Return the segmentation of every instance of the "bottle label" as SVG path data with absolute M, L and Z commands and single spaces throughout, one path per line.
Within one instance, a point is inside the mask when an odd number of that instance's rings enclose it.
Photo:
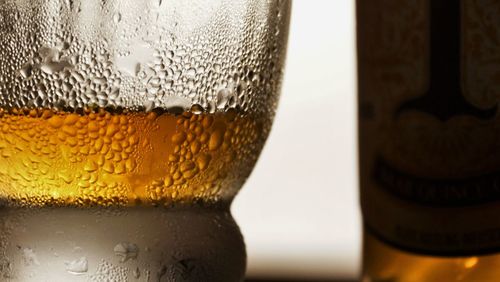
M 366 229 L 382 240 L 405 249 L 423 253 L 446 255 L 465 255 L 500 251 L 500 116 L 497 104 L 500 96 L 500 1 L 429 0 L 396 1 L 392 0 L 357 0 L 359 87 L 359 126 L 361 202 Z

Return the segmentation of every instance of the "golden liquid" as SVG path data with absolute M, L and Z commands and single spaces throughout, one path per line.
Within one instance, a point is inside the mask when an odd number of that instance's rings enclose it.
M 364 242 L 363 257 L 363 275 L 362 282 L 451 282 L 455 281 L 472 282 L 490 282 L 500 281 L 500 255 L 491 255 L 460 257 L 440 257 L 409 253 L 388 245 L 380 241 L 365 231 L 363 238 Z
M 206 202 L 219 202 L 230 201 L 251 171 L 266 138 L 268 129 L 267 119 L 233 111 L 213 114 L 195 114 L 188 112 L 181 114 L 132 112 L 116 113 L 100 109 L 79 114 L 46 110 L 40 110 L 0 112 L 0 199 L 9 203 L 38 206 L 53 205 L 120 205 L 190 203 L 197 201 Z

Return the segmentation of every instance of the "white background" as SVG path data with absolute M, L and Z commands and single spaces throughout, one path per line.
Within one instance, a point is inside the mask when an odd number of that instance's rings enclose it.
M 256 168 L 233 204 L 233 213 L 241 228 L 246 240 L 249 259 L 248 272 L 250 276 L 273 276 L 322 278 L 355 277 L 359 269 L 360 251 L 360 221 L 357 188 L 355 103 L 356 99 L 354 17 L 354 3 L 350 0 L 314 1 L 296 0 L 293 4 L 287 62 L 282 95 L 273 129 Z

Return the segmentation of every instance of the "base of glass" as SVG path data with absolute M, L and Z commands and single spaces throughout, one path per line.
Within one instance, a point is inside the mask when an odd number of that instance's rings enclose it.
M 115 282 L 136 281 L 243 281 L 246 262 L 245 246 L 239 228 L 228 211 L 207 209 L 123 208 L 10 208 L 2 207 L 0 211 L 0 281 L 40 282 L 77 281 L 111 281 Z

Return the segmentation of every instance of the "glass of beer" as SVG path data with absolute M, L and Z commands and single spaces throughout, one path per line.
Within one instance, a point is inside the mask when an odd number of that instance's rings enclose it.
M 244 277 L 246 258 L 242 236 L 229 211 L 231 201 L 251 172 L 269 133 L 279 96 L 288 32 L 290 1 L 235 1 L 169 0 L 126 1 L 110 0 L 4 0 L 0 5 L 0 281 L 229 281 L 241 281 Z

